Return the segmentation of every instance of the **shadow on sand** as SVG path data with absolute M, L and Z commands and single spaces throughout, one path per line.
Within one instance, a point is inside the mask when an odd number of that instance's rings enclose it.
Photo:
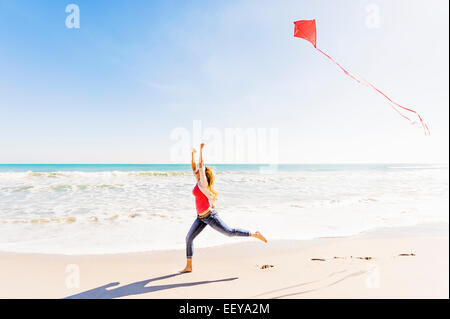
M 167 279 L 173 277 L 181 275 L 177 273 L 145 280 L 133 283 L 123 286 L 111 289 L 107 289 L 119 285 L 121 282 L 115 282 L 89 290 L 64 298 L 65 299 L 109 299 L 142 294 L 163 290 L 183 287 L 187 287 L 218 282 L 224 282 L 239 279 L 237 277 L 208 281 L 201 281 L 184 283 L 160 285 L 155 285 L 146 287 L 147 284 L 155 281 Z

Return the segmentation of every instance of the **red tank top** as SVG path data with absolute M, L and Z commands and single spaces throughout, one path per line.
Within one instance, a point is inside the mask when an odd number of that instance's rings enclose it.
M 198 185 L 197 183 L 193 190 L 193 194 L 195 197 L 195 199 L 197 214 L 201 214 L 208 210 L 210 208 L 210 204 L 208 199 L 204 193 L 199 189 Z

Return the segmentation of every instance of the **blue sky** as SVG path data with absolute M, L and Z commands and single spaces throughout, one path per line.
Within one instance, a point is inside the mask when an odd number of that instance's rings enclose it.
M 0 0 L 0 163 L 170 163 L 171 133 L 177 126 L 192 130 L 192 120 L 201 120 L 204 127 L 227 128 L 278 128 L 280 139 L 278 145 L 280 162 L 302 163 L 351 162 L 448 162 L 449 107 L 448 40 L 448 2 L 439 0 L 425 1 L 414 0 L 282 1 L 85 1 L 50 1 Z M 424 116 L 433 134 L 428 137 L 399 116 L 378 95 L 353 82 L 303 40 L 293 37 L 293 20 L 317 19 L 318 46 L 351 71 L 369 80 L 401 104 L 412 107 Z M 65 8 L 71 2 L 80 7 L 80 29 L 67 29 Z M 380 27 L 373 29 L 367 27 L 368 5 L 379 7 Z

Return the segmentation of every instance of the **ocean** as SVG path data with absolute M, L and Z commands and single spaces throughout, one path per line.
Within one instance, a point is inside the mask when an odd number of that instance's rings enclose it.
M 131 164 L 116 165 L 112 164 L 1 164 L 0 169 L 0 251 L 17 252 L 70 254 L 97 254 L 120 253 L 167 249 L 184 249 L 186 235 L 196 215 L 192 191 L 195 181 L 189 165 Z M 431 223 L 448 223 L 449 195 L 449 165 L 399 164 L 363 164 L 279 165 L 275 167 L 255 165 L 212 165 L 216 173 L 216 188 L 220 195 L 216 206 L 220 216 L 228 225 L 253 231 L 260 230 L 269 240 L 282 239 L 310 239 L 322 237 L 347 236 L 378 228 L 410 226 Z M 208 227 L 195 239 L 195 247 L 203 247 L 252 240 L 248 238 L 228 238 Z

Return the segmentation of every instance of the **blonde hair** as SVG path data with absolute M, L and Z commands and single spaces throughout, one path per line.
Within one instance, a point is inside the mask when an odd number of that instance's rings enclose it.
M 215 179 L 215 175 L 211 168 L 207 166 L 205 168 L 205 173 L 210 191 L 214 194 L 215 197 L 218 197 L 218 193 L 215 189 L 214 185 Z

